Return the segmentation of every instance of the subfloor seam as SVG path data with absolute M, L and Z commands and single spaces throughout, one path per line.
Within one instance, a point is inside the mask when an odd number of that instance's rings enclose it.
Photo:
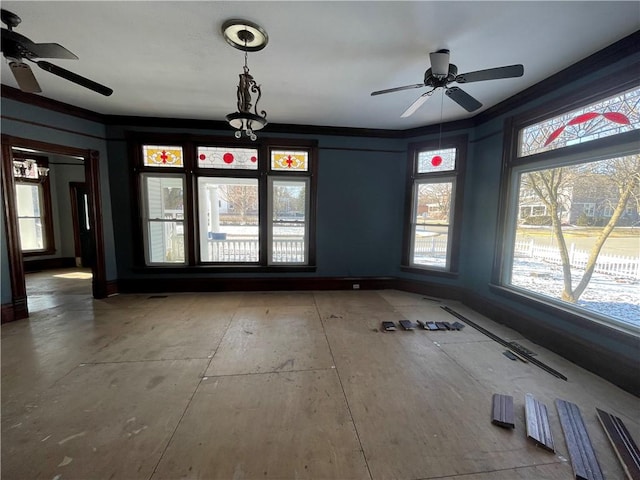
M 194 398 L 203 381 L 203 376 L 200 376 L 195 388 L 188 401 L 181 415 L 158 460 L 149 478 L 151 480 L 155 474 L 174 437 Z M 221 337 L 212 354 L 209 358 L 207 365 L 203 371 L 203 375 L 210 366 L 212 361 L 229 329 L 230 326 L 236 314 L 234 314 L 230 318 L 223 335 Z
M 370 479 L 373 480 L 373 477 L 361 439 L 360 434 L 356 425 L 352 412 L 341 377 L 338 367 L 336 363 L 333 351 L 327 335 L 325 325 L 316 300 L 315 294 L 313 295 L 314 303 L 318 317 L 320 320 L 325 338 L 335 369 L 336 373 L 343 395 L 345 402 L 360 448 Z
M 523 465 L 515 467 L 510 467 L 498 469 L 489 470 L 485 470 L 463 473 L 452 474 L 450 475 L 438 476 L 420 477 L 415 480 L 434 480 L 449 479 L 451 478 L 456 479 L 482 474 L 495 473 L 514 470 L 518 470 L 530 468 L 560 464 L 565 464 L 561 461 L 557 461 L 555 462 L 541 463 L 537 464 L 527 465 Z

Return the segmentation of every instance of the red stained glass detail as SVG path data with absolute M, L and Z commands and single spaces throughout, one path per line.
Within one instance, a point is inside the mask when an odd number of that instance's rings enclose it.
M 621 113 L 615 112 L 608 112 L 603 114 L 604 117 L 609 120 L 616 123 L 623 124 L 629 124 L 631 123 L 628 117 L 625 115 Z
M 437 167 L 441 165 L 443 160 L 441 156 L 437 155 L 432 158 L 431 163 L 434 167 Z
M 223 156 L 223 161 L 228 164 L 232 163 L 234 161 L 234 157 L 233 154 L 226 152 Z
M 251 162 L 256 163 L 257 161 L 257 157 L 253 156 L 250 159 Z
M 593 119 L 594 118 L 595 118 L 600 115 L 599 114 L 594 112 L 590 112 L 588 113 L 582 114 L 574 118 L 567 123 L 567 125 L 575 125 L 586 122 Z
M 565 127 L 563 126 L 554 131 L 548 138 L 544 144 L 544 147 L 548 145 L 552 142 L 564 131 Z
M 566 126 L 575 125 L 589 121 L 601 115 L 606 119 L 615 123 L 624 124 L 630 124 L 628 117 L 623 114 L 616 112 L 608 112 L 601 114 L 593 112 L 589 112 L 580 115 L 572 119 L 564 126 L 558 128 L 550 135 L 544 144 L 545 147 L 555 140 L 564 130 Z
M 162 159 L 162 163 L 167 163 L 168 155 L 167 155 L 165 150 L 163 150 L 161 155 L 160 158 Z
M 293 161 L 290 155 L 287 157 L 286 164 L 287 162 L 287 167 L 289 168 L 293 167 L 292 166 Z
M 206 155 L 204 154 L 200 154 L 199 157 L 200 160 L 202 161 L 206 160 Z

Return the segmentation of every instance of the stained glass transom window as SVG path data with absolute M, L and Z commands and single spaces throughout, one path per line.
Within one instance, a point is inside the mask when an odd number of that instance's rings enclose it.
M 281 171 L 308 171 L 308 152 L 304 151 L 272 151 L 271 156 L 271 169 Z
M 585 142 L 634 130 L 640 129 L 640 86 L 600 101 L 596 103 L 583 107 L 525 128 L 520 131 L 520 136 L 518 156 L 522 157 Z
M 456 150 L 455 148 L 449 148 L 445 149 L 422 151 L 418 152 L 417 173 L 426 173 L 450 171 L 455 170 Z
M 182 147 L 176 146 L 161 146 L 143 145 L 143 161 L 145 166 L 164 167 L 183 167 L 183 152 Z
M 197 153 L 198 165 L 201 168 L 238 169 L 257 170 L 258 166 L 258 150 L 250 148 L 205 147 L 198 147 Z

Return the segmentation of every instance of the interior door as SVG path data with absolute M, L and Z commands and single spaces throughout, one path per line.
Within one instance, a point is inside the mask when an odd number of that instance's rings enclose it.
M 86 183 L 70 182 L 72 211 L 74 230 L 75 253 L 76 261 L 81 267 L 92 268 L 95 263 L 95 247 L 93 243 L 93 238 L 91 230 L 88 202 L 88 191 Z

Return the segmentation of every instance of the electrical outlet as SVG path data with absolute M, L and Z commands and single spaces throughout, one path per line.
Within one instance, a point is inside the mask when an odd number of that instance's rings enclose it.
M 353 289 L 356 290 L 360 289 L 360 284 L 354 283 L 352 286 Z

